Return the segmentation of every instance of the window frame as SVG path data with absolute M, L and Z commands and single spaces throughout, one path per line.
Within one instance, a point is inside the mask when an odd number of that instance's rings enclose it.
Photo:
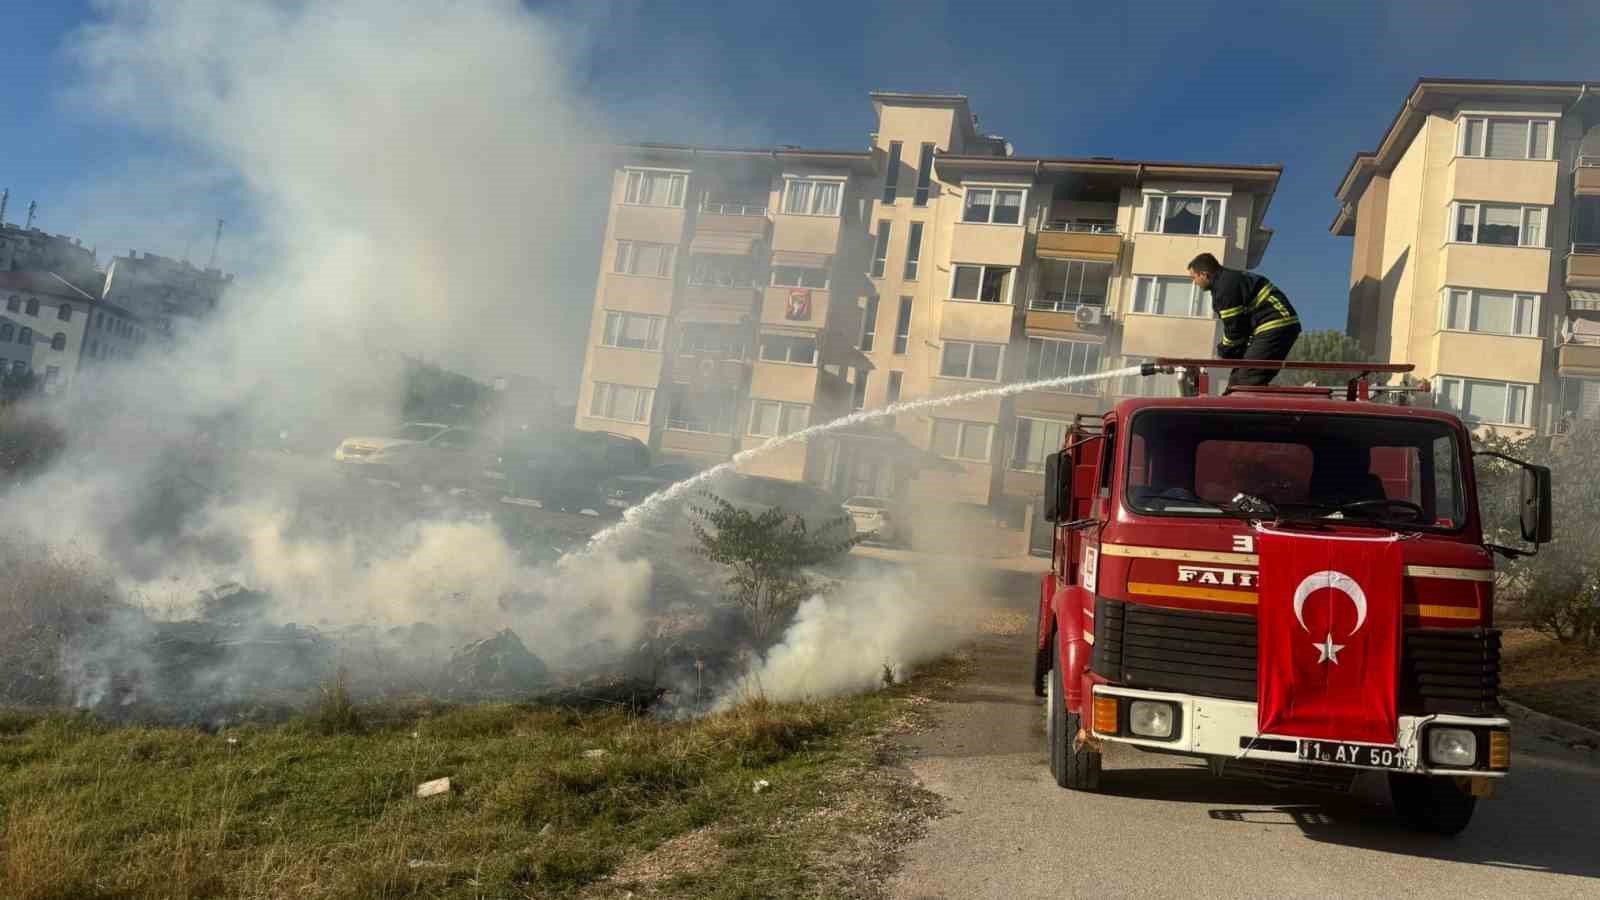
M 920 221 L 913 221 L 908 224 L 907 248 L 902 278 L 903 281 L 913 282 L 918 280 L 920 264 L 921 247 L 925 230 L 924 223 Z
M 869 270 L 869 278 L 881 278 L 885 277 L 890 242 L 892 238 L 893 224 L 891 219 L 879 219 L 877 223 L 877 232 L 874 239 L 874 251 Z
M 904 370 L 889 370 L 886 385 L 886 406 L 900 402 L 903 385 Z
M 1045 467 L 1045 457 L 1059 449 L 1061 444 L 1055 445 L 1055 451 L 1047 445 L 1037 467 L 1021 466 L 1017 465 L 1017 451 L 1021 444 L 1021 426 L 1024 421 L 1051 426 L 1059 426 L 1062 430 L 1063 438 L 1072 425 L 1066 421 L 1039 416 L 1018 414 L 1013 428 L 1011 450 L 1007 455 L 1005 465 L 1008 470 L 1021 472 L 1042 473 Z M 1035 426 L 1030 425 L 1030 430 Z
M 992 461 L 994 437 L 996 429 L 996 423 L 981 422 L 969 420 L 933 417 L 930 423 L 929 450 L 941 458 L 954 460 L 959 462 L 977 464 L 988 464 Z M 987 428 L 987 437 L 984 455 L 980 458 L 968 457 L 960 455 L 960 449 L 965 442 L 966 430 L 970 427 Z M 955 446 L 957 452 L 953 455 L 947 455 L 939 451 L 936 438 L 940 424 L 953 425 L 957 427 Z
M 1464 112 L 1457 115 L 1457 134 L 1455 155 L 1462 158 L 1489 159 L 1507 161 L 1553 161 L 1555 151 L 1555 133 L 1560 118 L 1556 116 L 1516 115 Z M 1495 121 L 1524 123 L 1527 127 L 1524 139 L 1524 156 L 1516 157 L 1487 156 L 1487 146 L 1490 123 Z M 1534 156 L 1535 134 L 1541 124 L 1545 129 L 1545 155 Z M 1472 122 L 1479 124 L 1476 145 L 1468 147 Z
M 593 381 L 591 391 L 591 400 L 587 416 L 592 418 L 638 425 L 649 425 L 653 416 L 656 389 L 651 387 L 599 381 Z M 641 392 L 645 409 L 642 419 L 623 418 L 594 412 L 596 406 L 603 406 L 610 410 L 614 404 L 614 389 L 620 387 Z M 605 388 L 605 401 L 600 401 L 601 388 Z M 636 398 L 635 407 L 636 414 L 640 402 Z
M 1143 198 L 1137 223 L 1137 233 L 1169 235 L 1184 237 L 1228 237 L 1227 214 L 1231 194 L 1212 191 L 1197 190 L 1165 191 L 1146 189 L 1142 193 Z M 1167 220 L 1165 210 L 1166 200 L 1171 197 L 1197 198 L 1202 200 L 1201 230 L 1193 235 L 1166 231 L 1164 227 Z M 1204 205 L 1209 201 L 1219 202 L 1216 233 L 1203 231 L 1205 219 Z M 1151 205 L 1154 200 L 1160 200 L 1161 210 L 1158 220 L 1162 227 L 1158 229 L 1149 229 Z
M 932 169 L 937 150 L 936 144 L 932 142 L 922 142 L 919 149 L 919 158 L 913 205 L 917 207 L 927 207 L 930 198 L 932 183 Z
M 1453 333 L 1464 333 L 1540 339 L 1541 315 L 1543 295 L 1530 292 L 1492 291 L 1487 289 L 1467 288 L 1448 285 L 1441 289 L 1438 330 Z M 1481 330 L 1471 327 L 1475 321 L 1479 296 L 1484 293 L 1510 294 L 1513 305 L 1512 313 L 1513 329 L 1522 319 L 1522 307 L 1525 301 L 1531 308 L 1528 319 L 1532 329 L 1528 332 L 1505 332 Z M 1457 293 L 1467 294 L 1466 328 L 1458 328 L 1451 325 L 1451 305 Z
M 858 411 L 864 408 L 870 370 L 862 367 L 856 367 L 854 377 L 851 382 L 851 412 Z
M 1446 243 L 1480 246 L 1503 247 L 1522 249 L 1548 249 L 1550 216 L 1551 206 L 1455 200 L 1447 204 Z M 1485 207 L 1512 209 L 1518 210 L 1518 242 L 1514 244 L 1501 244 L 1482 241 L 1484 212 Z M 1527 243 L 1530 227 L 1527 221 L 1531 211 L 1539 211 L 1541 218 L 1539 229 L 1540 244 Z M 1469 209 L 1472 214 L 1472 241 L 1460 240 L 1461 217 Z
M 688 193 L 687 184 L 690 174 L 689 170 L 633 166 L 625 166 L 624 171 L 624 179 L 622 205 L 658 208 L 673 208 L 682 209 Z M 648 203 L 640 202 L 639 198 L 643 193 L 644 177 L 653 176 L 668 176 L 668 202 L 664 204 Z M 672 182 L 677 180 L 677 203 L 671 202 L 673 191 Z M 636 176 L 638 184 L 633 184 Z
M 946 340 L 940 348 L 938 374 L 939 378 L 987 383 L 998 383 L 1002 380 L 1006 355 L 1008 348 L 1007 344 L 992 342 L 956 340 Z M 999 355 L 996 362 L 996 373 L 993 379 L 977 377 L 971 374 L 977 347 L 994 347 L 999 349 Z M 952 345 L 962 345 L 967 347 L 966 360 L 963 368 L 966 374 L 958 375 L 946 374 L 944 364 L 946 354 Z
M 667 390 L 668 403 L 663 415 L 663 429 L 688 433 L 733 436 L 739 432 L 738 420 L 739 400 L 737 393 L 731 390 L 715 391 L 724 396 L 725 406 L 719 413 L 727 417 L 726 430 L 720 430 L 687 427 L 683 424 L 684 420 L 673 416 L 673 404 L 675 399 L 681 395 L 686 398 L 694 392 L 689 384 L 673 382 Z
M 746 430 L 750 436 L 769 438 L 795 433 L 809 427 L 813 405 L 809 404 L 760 398 L 752 398 L 750 415 Z M 759 417 L 758 408 L 764 404 L 778 407 L 778 414 L 775 428 L 771 433 L 757 430 Z M 785 425 L 788 421 L 788 413 L 793 410 L 802 410 L 805 416 L 805 424 L 785 431 Z
M 666 279 L 672 278 L 675 272 L 677 245 L 657 242 L 617 239 L 611 274 L 629 277 L 642 277 Z M 657 259 L 657 271 L 653 273 L 634 271 L 637 267 L 640 247 L 654 247 L 661 250 L 661 255 Z
M 780 214 L 809 216 L 823 218 L 840 218 L 844 205 L 844 196 L 848 180 L 847 176 L 805 175 L 796 175 L 786 174 L 782 176 L 784 182 L 778 209 Z M 817 212 L 817 205 L 820 194 L 814 188 L 820 184 L 836 185 L 837 191 L 835 208 L 830 212 Z M 807 211 L 790 211 L 790 194 L 799 183 L 808 184 L 809 190 L 806 200 Z
M 1214 318 L 1209 292 L 1200 290 L 1188 279 L 1181 276 L 1159 275 L 1134 275 L 1133 296 L 1129 305 L 1129 314 L 1192 319 L 1207 319 Z M 1170 313 L 1139 310 L 1141 296 L 1153 296 L 1142 294 L 1142 288 L 1147 284 L 1153 286 L 1163 280 L 1186 283 L 1190 292 L 1190 313 L 1177 315 Z
M 622 350 L 660 353 L 663 349 L 666 324 L 666 316 L 641 313 L 631 311 L 606 309 L 601 331 L 600 346 Z M 608 342 L 608 338 L 621 335 L 629 317 L 649 320 L 652 346 L 636 347 L 623 345 L 613 342 Z M 612 334 L 611 322 L 613 317 L 617 317 L 619 324 L 615 335 Z
M 769 268 L 769 286 L 790 289 L 817 290 L 829 290 L 831 281 L 831 269 L 827 267 L 819 268 L 800 266 L 790 266 L 774 264 Z M 802 284 L 787 284 L 777 281 L 779 270 L 791 270 L 799 272 L 821 272 L 823 276 L 823 282 L 821 286 Z
M 952 262 L 950 268 L 951 273 L 947 295 L 948 302 L 960 302 L 996 306 L 1014 306 L 1018 267 L 993 264 L 958 262 Z M 1011 273 L 1007 279 L 1005 296 L 1002 300 L 989 301 L 981 299 L 982 289 L 989 269 L 1003 269 Z M 959 271 L 964 268 L 977 268 L 979 272 L 978 282 L 979 296 L 975 298 L 961 298 L 954 295 Z
M 1028 201 L 1030 190 L 1026 185 L 980 182 L 963 184 L 962 205 L 958 222 L 962 224 L 983 225 L 992 225 L 1006 227 L 1021 227 L 1026 226 Z M 1020 194 L 1018 208 L 1018 220 L 1014 222 L 995 222 L 995 215 L 999 207 L 998 198 L 1001 191 Z M 988 216 L 986 220 L 975 220 L 967 218 L 971 198 L 974 192 L 989 192 Z
M 820 349 L 818 340 L 816 335 L 805 335 L 780 332 L 759 332 L 757 338 L 757 361 L 772 364 L 800 366 L 815 368 L 819 367 L 818 358 Z M 777 359 L 769 358 L 764 351 L 769 337 L 778 338 L 793 341 L 810 339 L 812 346 L 812 360 L 808 362 L 797 362 L 792 359 L 792 352 L 786 351 L 784 359 Z
M 914 309 L 914 295 L 900 295 L 892 347 L 892 355 L 907 355 L 909 348 L 909 342 Z
M 1468 427 L 1488 426 L 1531 429 L 1537 385 L 1523 382 L 1478 378 L 1440 374 L 1434 380 L 1433 397 L 1446 409 L 1456 413 Z M 1513 402 L 1514 390 L 1522 391 L 1521 413 L 1523 421 L 1477 419 L 1470 416 L 1464 406 L 1467 388 L 1471 384 L 1480 384 L 1506 388 L 1506 401 L 1503 415 L 1509 415 Z M 1457 401 L 1451 401 L 1450 386 L 1455 386 L 1457 390 Z
M 885 178 L 881 199 L 882 204 L 893 205 L 897 199 L 897 187 L 899 175 L 899 170 L 902 164 L 903 148 L 903 141 L 891 141 L 887 150 Z
M 857 349 L 863 352 L 871 352 L 875 346 L 876 322 L 879 311 L 879 297 L 876 293 L 867 296 L 863 310 L 862 327 L 858 341 Z
M 1050 378 L 1095 374 L 1104 370 L 1106 355 L 1104 342 L 1028 335 L 1025 344 L 1024 378 L 1029 381 Z M 1046 344 L 1073 345 L 1067 350 L 1069 362 L 1067 373 L 1046 374 L 1042 372 L 1043 356 Z M 1098 396 L 1102 390 L 1102 381 L 1086 381 L 1078 384 L 1043 388 L 1046 392 L 1084 396 Z M 1078 347 L 1094 348 L 1095 368 L 1073 372 L 1072 360 L 1076 358 Z M 1039 368 L 1035 369 L 1035 341 L 1039 346 Z M 1061 350 L 1054 347 L 1054 352 L 1059 356 Z

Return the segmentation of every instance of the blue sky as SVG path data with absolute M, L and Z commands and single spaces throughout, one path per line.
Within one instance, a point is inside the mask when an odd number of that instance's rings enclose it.
M 1313 327 L 1343 327 L 1350 245 L 1326 231 L 1336 209 L 1332 194 L 1354 151 L 1372 148 L 1417 77 L 1600 80 L 1600 3 L 1352 3 L 1305 5 L 1144 2 L 1117 8 L 1101 3 L 664 3 L 535 3 L 579 27 L 588 42 L 580 54 L 579 84 L 622 137 L 681 142 L 863 147 L 874 122 L 868 90 L 958 91 L 968 95 L 984 130 L 1007 135 L 1021 155 L 1109 155 L 1134 158 L 1283 164 L 1286 170 L 1267 222 L 1278 233 L 1260 269 L 1284 286 Z M 0 50 L 7 67 L 7 89 L 0 93 L 0 187 L 12 188 L 7 221 L 20 221 L 30 198 L 40 201 L 40 227 L 102 240 L 67 218 L 61 199 L 124 169 L 130 160 L 182 159 L 162 138 L 88 116 L 63 96 L 75 73 L 61 45 L 94 11 L 87 1 L 9 4 Z M 188 233 L 169 232 L 145 250 L 205 258 L 212 218 L 249 221 L 248 201 L 229 187 L 198 178 L 196 189 L 140 213 L 181 218 Z

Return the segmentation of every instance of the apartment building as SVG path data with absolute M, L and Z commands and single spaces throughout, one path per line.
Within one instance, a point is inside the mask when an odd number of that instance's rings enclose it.
M 1165 355 L 1210 356 L 1218 335 L 1208 296 L 1194 290 L 1184 271 L 1189 258 L 1205 250 L 1234 266 L 1256 266 L 1272 235 L 1263 223 L 1281 171 L 1277 166 L 1191 164 L 1092 158 L 1018 157 L 1004 137 L 980 133 L 965 96 L 879 92 L 871 95 L 879 124 L 866 150 L 730 149 L 646 144 L 620 147 L 577 415 L 577 427 L 631 434 L 660 452 L 716 460 L 811 424 L 901 400 L 958 394 L 1011 382 L 1102 371 Z M 1021 544 L 1033 521 L 1043 462 L 1075 414 L 1097 414 L 1121 396 L 1172 385 L 1138 378 L 971 402 L 843 431 L 751 461 L 749 472 L 814 482 L 835 492 L 957 504 L 1006 524 Z
M 1600 418 L 1600 95 L 1600 84 L 1422 79 L 1415 85 L 1374 151 L 1357 153 L 1336 192 L 1341 207 L 1330 231 L 1353 238 L 1348 329 L 1375 358 L 1416 364 L 1416 376 L 1430 381 L 1437 400 L 1477 424 L 1517 434 L 1559 430 L 1575 417 Z

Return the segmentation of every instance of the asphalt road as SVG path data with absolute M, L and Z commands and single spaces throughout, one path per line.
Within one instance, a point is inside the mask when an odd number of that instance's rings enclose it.
M 1024 636 L 984 638 L 977 647 L 979 670 L 955 701 L 938 705 L 942 726 L 910 740 L 910 768 L 921 784 L 947 798 L 948 814 L 931 822 L 927 837 L 906 849 L 903 868 L 890 883 L 890 896 L 909 900 L 1094 896 L 1451 897 L 1600 897 L 1600 752 L 1576 749 L 1524 726 L 1514 730 L 1513 772 L 1492 799 L 1481 800 L 1469 829 L 1453 839 L 1410 832 L 1392 816 L 1382 779 L 1360 780 L 1351 796 L 1286 792 L 1250 783 L 1215 778 L 1191 760 L 1114 746 L 1106 755 L 1101 794 L 1084 794 L 1059 789 L 1049 773 L 1043 734 L 1043 701 L 1031 696 L 1031 628 Z

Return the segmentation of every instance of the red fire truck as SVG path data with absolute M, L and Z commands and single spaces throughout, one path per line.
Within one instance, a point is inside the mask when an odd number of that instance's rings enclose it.
M 1348 789 L 1357 773 L 1384 772 L 1398 813 L 1421 829 L 1454 835 L 1467 825 L 1475 805 L 1510 768 L 1509 724 L 1497 700 L 1500 634 L 1493 626 L 1494 555 L 1526 555 L 1551 538 L 1549 469 L 1501 457 L 1522 471 L 1521 548 L 1485 544 L 1469 432 L 1455 415 L 1431 408 L 1426 389 L 1374 386 L 1371 375 L 1410 372 L 1410 365 L 1248 362 L 1164 358 L 1144 367 L 1144 374 L 1178 374 L 1182 387 L 1177 397 L 1124 400 L 1101 418 L 1074 423 L 1060 452 L 1047 459 L 1043 518 L 1054 526 L 1053 564 L 1041 587 L 1034 689 L 1046 702 L 1051 770 L 1062 788 L 1098 790 L 1103 750 L 1112 743 L 1206 759 L 1213 773 L 1263 779 L 1286 785 Z M 1392 626 L 1380 624 L 1379 602 L 1338 572 L 1320 571 L 1295 590 L 1267 580 L 1266 534 L 1307 539 L 1393 541 Z M 1313 693 L 1354 672 L 1371 703 L 1329 707 L 1315 729 L 1264 730 L 1264 682 L 1290 663 L 1301 668 L 1289 712 L 1315 707 Z M 1206 369 L 1237 366 L 1336 370 L 1348 381 L 1335 387 L 1234 388 L 1214 397 Z M 1290 661 L 1264 639 L 1268 611 L 1287 625 L 1307 659 Z M 1354 738 L 1356 719 L 1388 703 L 1393 739 Z M 1353 669 L 1345 644 L 1358 644 L 1353 630 L 1387 635 L 1386 648 Z M 1311 607 L 1328 608 L 1327 638 L 1306 624 Z M 1383 687 L 1384 651 L 1393 658 L 1392 687 Z M 1316 588 L 1338 586 L 1351 584 L 1343 597 Z

